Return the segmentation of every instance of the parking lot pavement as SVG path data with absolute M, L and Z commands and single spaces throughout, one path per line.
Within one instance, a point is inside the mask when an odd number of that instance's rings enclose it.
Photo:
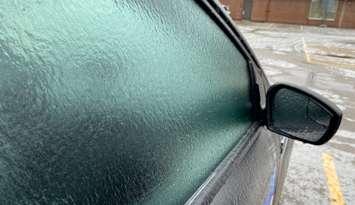
M 333 204 L 342 204 L 342 200 L 347 204 L 355 204 L 355 30 L 351 30 L 331 28 L 265 23 L 237 22 L 238 27 L 254 50 L 271 82 L 289 82 L 304 85 L 334 102 L 343 110 L 344 115 L 340 130 L 332 140 L 323 146 L 313 146 L 300 143 L 295 143 L 281 200 L 282 205 L 319 204 Z

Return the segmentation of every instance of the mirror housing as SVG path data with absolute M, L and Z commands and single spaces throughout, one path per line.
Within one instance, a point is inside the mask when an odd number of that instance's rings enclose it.
M 297 140 L 315 145 L 320 145 L 325 143 L 331 139 L 338 129 L 340 125 L 342 117 L 342 112 L 336 105 L 319 95 L 305 88 L 303 88 L 289 84 L 277 84 L 270 87 L 267 93 L 265 118 L 267 127 L 272 132 Z

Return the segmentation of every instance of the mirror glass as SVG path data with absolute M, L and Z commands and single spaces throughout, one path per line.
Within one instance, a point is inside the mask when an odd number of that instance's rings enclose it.
M 279 133 L 303 140 L 303 141 L 316 142 L 321 139 L 329 128 L 330 122 L 333 117 L 332 113 L 323 106 L 313 97 L 299 91 L 287 88 L 280 88 L 275 94 L 272 100 L 269 114 L 269 127 L 270 129 Z

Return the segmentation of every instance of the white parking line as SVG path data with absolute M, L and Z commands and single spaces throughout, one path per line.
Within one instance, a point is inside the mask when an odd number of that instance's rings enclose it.
M 308 53 L 307 47 L 304 37 L 302 37 L 303 48 L 306 60 L 308 63 L 311 63 L 311 61 L 310 57 Z

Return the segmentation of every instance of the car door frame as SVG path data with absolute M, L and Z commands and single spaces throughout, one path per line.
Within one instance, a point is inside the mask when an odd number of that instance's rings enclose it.
M 248 62 L 251 86 L 250 91 L 251 100 L 253 105 L 253 111 L 254 121 L 239 144 L 234 147 L 214 171 L 188 200 L 185 204 L 187 205 L 204 204 L 210 204 L 232 171 L 232 165 L 240 163 L 261 133 L 257 131 L 263 124 L 261 115 L 263 115 L 265 104 L 263 97 L 265 100 L 267 89 L 271 86 L 264 72 L 261 68 L 260 64 L 251 48 L 235 26 L 233 21 L 220 5 L 214 0 L 194 0 L 209 16 L 228 37 Z M 288 161 L 292 145 L 292 143 L 287 138 L 277 135 L 274 137 L 281 137 L 280 150 L 281 148 L 280 158 L 274 173 L 275 177 L 269 192 L 273 192 L 273 196 L 270 201 L 270 204 L 278 204 L 283 183 L 288 163 L 282 161 Z

